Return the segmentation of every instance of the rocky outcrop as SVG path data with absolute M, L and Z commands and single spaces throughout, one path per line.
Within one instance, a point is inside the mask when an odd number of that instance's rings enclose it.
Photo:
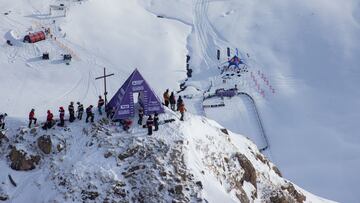
M 297 203 L 301 203 L 305 202 L 306 198 L 306 196 L 296 190 L 293 184 L 289 183 L 287 183 L 287 185 L 281 187 L 282 190 L 286 190 L 291 196 L 292 197 L 296 200 Z
M 283 193 L 284 192 L 278 191 L 274 193 L 270 198 L 270 202 L 273 203 L 295 203 L 295 201 L 290 198 Z
M 11 162 L 10 167 L 14 170 L 23 171 L 27 171 L 35 169 L 35 166 L 39 163 L 40 159 L 40 156 L 36 155 L 28 155 L 25 151 L 16 149 L 16 147 L 12 147 L 12 148 L 8 156 Z
M 257 179 L 256 172 L 256 171 L 254 167 L 247 157 L 245 155 L 238 153 L 236 153 L 235 156 L 237 159 L 240 165 L 244 170 L 245 171 L 243 176 L 241 180 L 241 182 L 245 181 L 249 182 L 256 188 L 257 188 L 256 177 Z
M 275 166 L 272 166 L 273 171 L 280 177 L 282 177 L 282 174 L 280 170 L 274 165 Z
M 95 191 L 90 191 L 82 190 L 81 195 L 83 201 L 88 200 L 88 199 L 91 200 L 95 200 L 99 195 L 99 193 Z
M 4 132 L 2 131 L 0 131 L 0 145 L 1 147 L 2 143 L 8 142 L 9 140 L 6 136 Z
M 0 188 L 0 201 L 7 201 L 9 198 L 9 196 L 5 193 L 1 187 Z
M 4 194 L 0 194 L 0 201 L 7 201 L 9 197 L 7 196 L 9 195 Z
M 126 151 L 118 155 L 118 158 L 121 160 L 123 160 L 134 155 L 138 152 L 139 148 L 139 146 L 135 146 L 135 147 L 127 149 Z
M 51 139 L 49 135 L 44 135 L 40 137 L 37 140 L 37 144 L 39 148 L 42 152 L 46 154 L 50 154 L 51 152 L 52 147 L 52 143 Z

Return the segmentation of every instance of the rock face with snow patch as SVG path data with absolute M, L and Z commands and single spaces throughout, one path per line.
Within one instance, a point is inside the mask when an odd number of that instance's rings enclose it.
M 17 170 L 32 170 L 37 163 L 45 178 L 44 182 L 27 179 L 31 182 L 24 183 L 17 177 L 17 185 L 24 185 L 24 190 L 31 190 L 30 185 L 36 184 L 38 189 L 43 192 L 49 189 L 45 182 L 51 184 L 52 192 L 46 201 L 65 202 L 69 201 L 80 202 L 215 202 L 214 195 L 227 202 L 293 202 L 300 203 L 315 200 L 304 195 L 302 190 L 279 176 L 280 172 L 272 169 L 276 167 L 264 157 L 248 139 L 242 138 L 241 148 L 232 141 L 233 134 L 229 131 L 224 133 L 221 126 L 214 125 L 206 119 L 189 115 L 188 121 L 182 122 L 178 121 L 164 125 L 152 136 L 147 136 L 147 131 L 140 126 L 134 126 L 131 133 L 124 133 L 121 128 L 108 121 L 102 121 L 89 126 L 85 124 L 74 124 L 67 129 L 56 129 L 51 132 L 54 136 L 39 136 L 26 131 L 11 137 L 7 145 L 14 145 L 8 153 L 11 168 Z M 32 155 L 40 150 L 46 154 L 40 163 L 40 156 Z M 62 147 L 55 153 L 51 153 L 53 145 Z M 171 115 L 161 115 L 163 119 L 168 119 Z M 216 187 L 218 191 L 214 194 L 214 190 L 208 187 Z M 3 195 L 4 200 L 9 196 Z M 4 191 L 4 195 L 10 191 Z M 207 182 L 211 179 L 216 181 Z
M 42 152 L 46 154 L 50 154 L 51 152 L 52 147 L 52 143 L 51 139 L 49 135 L 44 135 L 40 137 L 37 140 L 37 144 L 39 148 Z
M 4 192 L 1 186 L 0 187 L 0 201 L 5 201 L 9 199 L 9 196 L 5 193 Z
M 28 155 L 25 151 L 16 149 L 16 147 L 13 147 L 8 156 L 11 162 L 10 166 L 11 166 L 12 169 L 20 171 L 26 171 L 30 170 L 35 169 L 35 166 L 39 163 L 40 159 L 40 156 L 36 155 Z
M 4 132 L 0 131 L 0 145 L 1 147 L 3 142 L 8 142 L 9 140 L 6 136 Z

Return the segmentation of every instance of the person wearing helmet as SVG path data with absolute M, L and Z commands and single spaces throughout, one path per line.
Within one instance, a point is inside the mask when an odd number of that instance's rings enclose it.
M 29 114 L 29 122 L 28 126 L 30 129 L 32 122 L 33 121 L 34 121 L 34 125 L 36 125 L 37 119 L 36 117 L 35 119 L 35 109 L 31 109 L 30 113 Z
M 79 102 L 77 102 L 78 107 L 77 108 L 77 118 L 80 120 L 82 120 L 82 118 L 84 110 L 83 104 L 82 104 Z
M 183 102 L 179 107 L 180 115 L 181 113 L 180 121 L 184 121 L 184 114 L 186 110 L 185 105 Z
M 46 122 L 43 127 L 44 130 L 50 129 L 53 125 L 53 115 L 49 109 L 47 112 L 47 118 Z
M 74 102 L 70 102 L 70 106 L 69 104 L 68 109 L 70 115 L 69 120 L 69 122 L 73 122 L 75 119 L 75 113 Z
M 4 130 L 5 128 L 5 118 L 7 115 L 7 113 L 3 113 L 5 114 L 0 114 L 0 129 Z
M 63 107 L 61 107 L 59 108 L 59 112 L 60 124 L 59 122 L 58 126 L 63 127 L 64 127 L 64 123 L 65 111 Z
M 87 116 L 86 119 L 86 123 L 90 122 L 89 121 L 90 118 L 92 123 L 93 121 L 94 123 L 94 115 L 92 111 L 93 106 L 91 104 L 90 106 L 86 108 L 86 112 Z

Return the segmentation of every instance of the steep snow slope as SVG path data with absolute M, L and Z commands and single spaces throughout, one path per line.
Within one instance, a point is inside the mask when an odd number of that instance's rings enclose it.
M 77 121 L 66 128 L 56 127 L 47 131 L 34 128 L 30 130 L 25 127 L 16 128 L 20 125 L 13 119 L 11 123 L 11 131 L 6 135 L 9 139 L 1 137 L 0 165 L 2 169 L 0 192 L 0 198 L 7 198 L 11 202 L 125 202 L 223 202 L 247 202 L 255 200 L 257 202 L 268 202 L 282 199 L 291 202 L 329 202 L 305 191 L 279 176 L 279 172 L 274 165 L 261 155 L 253 143 L 240 135 L 222 132 L 220 125 L 203 117 L 188 115 L 185 122 L 178 121 L 160 126 L 160 130 L 152 136 L 146 136 L 147 130 L 137 126 L 132 127 L 131 133 L 127 133 L 117 126 L 105 119 L 101 119 L 93 125 Z M 5 156 L 9 154 L 9 158 L 12 162 L 11 167 L 26 167 L 21 161 L 15 164 L 19 157 L 16 153 L 21 150 L 31 156 L 39 155 L 41 160 L 34 170 L 26 172 L 19 172 L 9 169 L 10 161 Z M 178 117 L 168 110 L 160 119 L 166 119 Z M 39 139 L 44 136 L 51 140 L 50 144 L 39 145 Z M 9 174 L 18 186 L 10 185 Z M 231 137 L 236 137 L 240 144 L 235 145 Z M 46 149 L 50 150 L 50 154 L 46 154 Z
M 360 95 L 358 89 L 360 72 L 358 68 L 360 49 L 358 45 L 360 41 L 360 28 L 352 14 L 358 9 L 358 1 L 294 1 L 290 2 L 281 0 L 272 2 L 252 1 L 232 1 L 231 9 L 227 4 L 213 3 L 208 12 L 214 14 L 211 18 L 217 30 L 223 30 L 231 27 L 229 31 L 221 33 L 234 46 L 239 47 L 250 54 L 256 62 L 254 67 L 266 73 L 278 90 L 276 95 L 268 100 L 266 105 L 261 106 L 267 131 L 271 138 L 273 161 L 279 165 L 284 172 L 285 176 L 316 193 L 333 199 L 345 202 L 357 202 L 360 197 L 355 190 L 358 186 L 359 178 L 354 176 L 360 168 L 360 140 L 358 134 L 357 122 L 360 118 L 358 108 L 360 100 Z M 235 25 L 230 23 L 229 19 L 238 19 Z M 228 16 L 222 17 L 221 13 L 231 12 Z M 223 6 L 223 11 L 218 9 Z
M 194 14 L 193 27 L 192 56 L 197 57 L 204 54 L 198 47 L 207 47 L 214 56 L 210 61 L 205 56 L 204 61 L 193 61 L 192 66 L 196 74 L 193 80 L 201 80 L 209 76 L 203 72 L 204 66 L 198 66 L 205 63 L 210 72 L 217 72 L 213 66 L 217 48 L 225 52 L 224 45 L 240 49 L 240 55 L 246 62 L 254 73 L 261 71 L 277 91 L 273 94 L 267 89 L 265 99 L 261 99 L 256 91 L 250 89 L 249 93 L 256 97 L 271 146 L 272 159 L 284 172 L 285 176 L 316 193 L 337 200 L 347 202 L 357 202 L 360 197 L 357 193 L 359 178 L 355 175 L 360 168 L 360 142 L 358 134 L 357 122 L 360 118 L 358 109 L 360 98 L 358 89 L 360 72 L 358 68 L 360 49 L 358 45 L 360 40 L 359 11 L 359 2 L 355 0 L 351 1 L 288 1 L 283 0 L 267 1 L 251 0 L 207 1 L 199 0 L 194 2 L 192 9 Z M 161 9 L 161 0 L 154 0 L 149 10 L 159 13 L 165 13 L 172 18 L 172 13 Z M 266 89 L 266 85 L 259 78 L 261 88 Z M 172 1 L 173 4 L 183 3 L 187 1 Z M 223 117 L 219 114 L 219 123 Z M 209 31 L 203 33 L 204 27 Z

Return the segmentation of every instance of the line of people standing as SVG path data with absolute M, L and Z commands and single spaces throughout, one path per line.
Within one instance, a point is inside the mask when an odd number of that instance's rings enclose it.
M 183 121 L 184 121 L 184 114 L 186 110 L 184 102 L 181 96 L 180 95 L 176 101 L 176 98 L 174 92 L 171 92 L 169 95 L 169 89 L 166 89 L 166 90 L 163 95 L 164 101 L 164 105 L 167 107 L 169 107 L 169 103 L 170 105 L 171 110 L 175 111 L 179 111 L 181 115 L 180 120 Z
M 82 120 L 83 116 L 85 110 L 86 114 L 86 118 L 85 121 L 86 123 L 90 122 L 94 122 L 94 120 L 93 105 L 90 105 L 84 110 L 84 105 L 79 102 L 77 102 L 77 111 L 75 111 L 75 109 L 74 102 L 70 102 L 69 107 L 68 105 L 69 121 L 70 123 L 74 122 L 76 119 L 81 120 Z M 43 127 L 43 129 L 49 129 L 53 127 L 56 123 L 53 113 L 49 110 L 47 112 L 47 118 L 45 123 Z M 60 127 L 64 127 L 65 125 L 65 110 L 63 106 L 59 107 L 59 121 L 58 126 Z M 32 125 L 36 125 L 37 121 L 37 119 L 35 116 L 35 109 L 31 109 L 30 113 L 29 114 L 29 121 L 28 126 L 30 129 Z M 98 111 L 101 116 L 102 114 L 102 110 L 105 103 L 104 99 L 100 96 L 99 95 L 98 106 Z M 77 113 L 76 115 L 74 114 Z

